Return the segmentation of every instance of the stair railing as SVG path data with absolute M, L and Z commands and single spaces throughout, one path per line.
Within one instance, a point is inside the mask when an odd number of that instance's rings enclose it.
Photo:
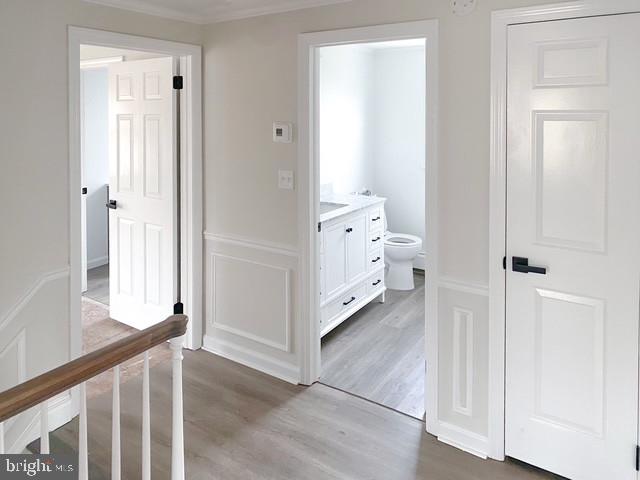
M 3 422 L 33 407 L 39 406 L 41 434 L 40 441 L 40 454 L 50 454 L 49 434 L 48 401 L 57 395 L 79 385 L 79 430 L 78 467 L 80 480 L 88 480 L 88 447 L 86 381 L 113 368 L 112 447 L 111 472 L 112 480 L 121 480 L 120 403 L 120 364 L 140 354 L 144 354 L 142 416 L 142 480 L 151 480 L 150 398 L 149 393 L 149 350 L 169 340 L 172 353 L 172 407 L 171 480 L 185 480 L 184 457 L 182 369 L 182 354 L 183 340 L 188 320 L 185 315 L 172 315 L 162 322 L 76 359 L 52 370 L 0 393 L 0 453 L 5 453 Z

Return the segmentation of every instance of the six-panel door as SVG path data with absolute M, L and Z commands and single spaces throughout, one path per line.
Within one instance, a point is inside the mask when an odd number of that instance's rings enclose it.
M 506 454 L 572 479 L 636 479 L 635 458 L 638 422 L 638 337 L 640 273 L 640 168 L 640 54 L 640 14 L 630 14 L 509 26 L 508 43 L 507 172 L 506 388 Z M 546 268 L 546 273 L 526 273 L 512 269 L 512 257 L 526 257 L 530 266 Z
M 118 63 L 109 65 L 109 131 L 110 199 L 116 202 L 116 209 L 110 209 L 109 237 L 110 241 L 110 314 L 112 318 L 138 328 L 144 328 L 163 320 L 173 313 L 174 291 L 175 233 L 174 183 L 175 165 L 173 119 L 172 58 L 156 59 Z

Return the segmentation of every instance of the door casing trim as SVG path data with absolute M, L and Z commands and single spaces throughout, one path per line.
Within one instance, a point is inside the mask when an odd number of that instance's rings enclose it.
M 178 58 L 181 72 L 186 87 L 181 96 L 182 194 L 182 295 L 185 311 L 190 320 L 186 336 L 185 347 L 192 349 L 201 349 L 203 312 L 202 291 L 202 271 L 203 267 L 202 250 L 203 195 L 202 190 L 202 59 L 201 46 L 74 26 L 68 26 L 69 169 L 69 251 L 70 273 L 69 305 L 70 321 L 70 355 L 73 360 L 82 353 L 81 323 L 81 200 L 79 192 L 81 188 L 80 89 L 81 80 L 80 45 L 84 44 L 153 52 Z
M 507 61 L 507 34 L 509 25 L 597 16 L 640 12 L 640 0 L 587 0 L 492 11 L 491 33 L 490 156 L 490 227 L 489 250 L 489 421 L 488 425 L 489 457 L 498 460 L 505 460 L 505 400 L 506 296 L 506 275 L 501 263 L 506 253 L 506 155 Z

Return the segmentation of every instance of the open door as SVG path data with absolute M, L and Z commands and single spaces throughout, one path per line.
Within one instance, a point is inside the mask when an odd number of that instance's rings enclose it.
M 109 66 L 109 145 L 110 197 L 107 205 L 109 210 L 110 300 L 110 314 L 112 318 L 139 329 L 155 324 L 173 313 L 174 295 L 174 276 L 176 252 L 175 217 L 175 153 L 172 76 L 173 72 L 173 58 L 164 58 L 117 63 Z

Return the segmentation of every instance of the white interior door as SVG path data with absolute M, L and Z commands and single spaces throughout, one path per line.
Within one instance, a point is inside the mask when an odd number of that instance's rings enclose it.
M 510 26 L 508 35 L 507 248 L 506 454 L 573 479 L 636 479 L 635 458 L 638 422 L 638 348 L 640 241 L 640 90 L 637 83 L 640 78 L 640 15 L 630 14 Z M 529 265 L 546 267 L 546 274 L 513 271 L 513 257 L 528 257 Z
M 112 318 L 137 328 L 145 328 L 162 320 L 173 312 L 175 251 L 174 170 L 173 94 L 172 85 L 173 59 L 162 58 L 113 64 L 109 65 L 109 133 L 110 201 L 115 203 L 116 208 L 110 210 L 109 234 L 110 266 L 110 313 Z

